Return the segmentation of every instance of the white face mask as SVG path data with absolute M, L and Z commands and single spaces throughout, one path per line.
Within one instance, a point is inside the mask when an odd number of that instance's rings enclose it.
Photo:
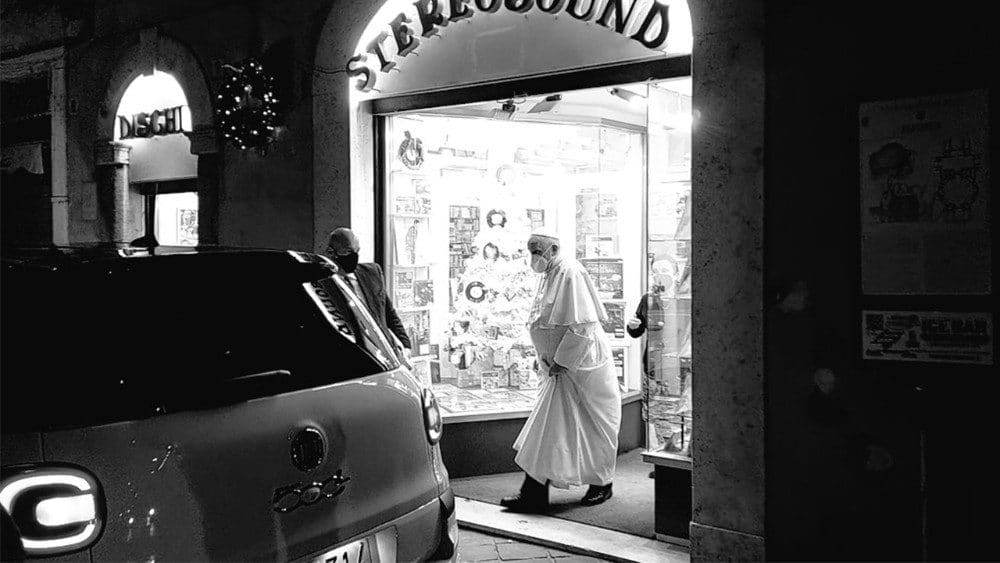
M 537 254 L 531 254 L 531 266 L 532 270 L 538 273 L 544 272 L 547 268 L 551 259 L 544 256 L 551 251 L 551 247 L 539 255 Z

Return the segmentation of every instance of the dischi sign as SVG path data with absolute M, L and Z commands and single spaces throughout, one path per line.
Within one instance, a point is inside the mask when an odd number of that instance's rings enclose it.
M 125 139 L 166 135 L 183 132 L 183 105 L 170 108 L 158 110 L 149 113 L 138 113 L 131 116 L 118 115 L 120 139 Z
M 639 8 L 640 0 L 417 0 L 413 5 L 418 16 L 420 27 L 420 37 L 431 37 L 451 23 L 470 18 L 477 12 L 495 13 L 504 8 L 515 13 L 524 14 L 534 9 L 544 13 L 554 15 L 564 13 L 583 22 L 595 21 L 599 25 L 639 42 L 649 49 L 657 49 L 666 41 L 669 29 L 668 6 L 657 1 L 652 2 L 645 14 L 633 13 Z M 355 85 L 360 91 L 367 92 L 374 88 L 377 78 L 375 69 L 365 64 L 371 54 L 377 58 L 378 68 L 383 74 L 396 66 L 396 62 L 388 57 L 382 45 L 391 34 L 397 48 L 397 57 L 405 57 L 414 51 L 420 42 L 408 16 L 401 12 L 389 22 L 389 31 L 380 32 L 366 47 L 365 53 L 359 53 L 349 59 L 347 66 L 347 75 L 361 78 Z M 629 34 L 630 22 L 642 22 L 635 31 Z M 650 33 L 658 21 L 660 25 L 659 32 L 651 38 Z

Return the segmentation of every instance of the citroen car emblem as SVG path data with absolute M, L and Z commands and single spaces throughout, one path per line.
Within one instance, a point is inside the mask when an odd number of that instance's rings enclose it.
M 296 433 L 291 442 L 291 457 L 293 465 L 301 471 L 309 471 L 319 466 L 322 462 L 325 456 L 325 452 L 326 448 L 323 436 L 317 428 L 308 427 Z

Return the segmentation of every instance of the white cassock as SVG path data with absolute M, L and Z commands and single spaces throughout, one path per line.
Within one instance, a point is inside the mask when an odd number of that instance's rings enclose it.
M 536 405 L 514 444 L 516 463 L 532 478 L 544 484 L 549 479 L 554 487 L 564 488 L 574 485 L 604 485 L 612 482 L 615 469 L 621 413 L 621 397 L 608 341 L 601 324 L 606 315 L 592 281 L 583 266 L 574 259 L 556 256 L 547 270 L 529 320 L 530 334 L 537 353 L 542 382 Z M 548 368 L 554 363 L 567 367 L 569 372 L 555 377 L 548 377 Z

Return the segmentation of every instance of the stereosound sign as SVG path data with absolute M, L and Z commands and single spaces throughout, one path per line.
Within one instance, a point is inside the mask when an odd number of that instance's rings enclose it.
M 659 2 L 645 2 L 640 0 L 418 0 L 413 3 L 419 22 L 421 37 L 432 37 L 451 23 L 471 18 L 479 12 L 490 14 L 498 12 L 501 8 L 519 14 L 527 14 L 533 10 L 552 15 L 565 14 L 583 22 L 593 22 L 640 43 L 650 49 L 658 49 L 666 41 L 669 29 L 668 6 Z M 420 42 L 408 16 L 400 13 L 388 23 L 388 31 L 379 32 L 368 44 L 365 51 L 350 58 L 347 65 L 347 75 L 360 78 L 355 87 L 366 93 L 374 88 L 377 79 L 376 68 L 366 65 L 370 54 L 376 58 L 377 70 L 386 73 L 398 64 L 387 55 L 383 45 L 391 34 L 397 49 L 396 57 L 405 57 L 415 50 Z M 647 3 L 645 13 L 640 12 Z M 640 22 L 636 28 L 634 22 Z

